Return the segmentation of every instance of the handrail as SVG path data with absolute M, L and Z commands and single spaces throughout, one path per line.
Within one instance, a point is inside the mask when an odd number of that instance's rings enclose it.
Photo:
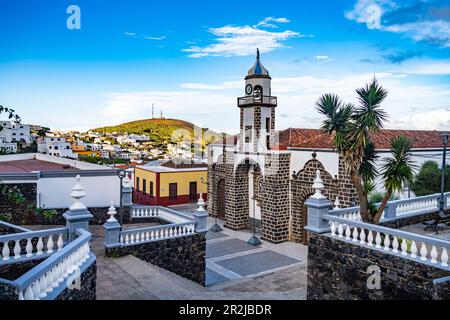
M 68 228 L 66 227 L 62 227 L 64 228 L 59 228 L 40 230 L 23 232 L 5 235 L 0 236 L 0 242 L 5 242 L 10 241 L 21 240 L 31 238 L 45 237 L 45 236 L 61 234 L 67 234 L 68 232 Z
M 3 225 L 9 228 L 14 229 L 20 230 L 22 232 L 28 232 L 32 231 L 31 229 L 16 225 L 9 223 L 5 221 L 0 221 L 0 225 Z
M 41 286 L 40 282 L 45 282 L 46 286 L 51 286 L 62 282 L 67 276 L 75 271 L 76 267 L 79 262 L 87 259 L 87 255 L 90 255 L 89 242 L 92 237 L 91 233 L 83 229 L 77 229 L 76 232 L 79 237 L 69 243 L 60 251 L 52 255 L 35 267 L 14 281 L 20 292 L 27 291 L 25 295 L 30 294 L 39 297 L 42 293 L 42 289 L 46 290 Z M 80 257 L 74 257 L 73 254 L 79 250 L 84 252 L 79 252 Z M 31 288 L 32 284 L 35 287 Z M 84 250 L 79 249 L 84 248 Z

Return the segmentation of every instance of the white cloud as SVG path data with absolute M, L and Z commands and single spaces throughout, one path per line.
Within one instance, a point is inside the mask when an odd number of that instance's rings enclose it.
M 406 63 L 401 67 L 399 67 L 398 71 L 408 74 L 423 75 L 450 75 L 450 61 L 429 61 L 429 62 L 422 60 L 417 60 L 419 61 L 414 61 Z
M 292 22 L 288 19 L 286 18 L 281 18 L 267 17 L 256 25 L 255 27 L 263 27 L 278 28 L 278 26 L 274 23 L 288 23 Z
M 263 30 L 262 27 L 268 27 L 269 21 L 276 23 L 287 23 L 290 21 L 285 18 L 267 18 L 254 26 L 244 25 L 246 26 L 226 26 L 218 28 L 210 28 L 208 32 L 216 36 L 215 43 L 209 45 L 204 47 L 192 46 L 182 51 L 189 53 L 189 57 L 197 58 L 209 56 L 222 56 L 227 57 L 253 55 L 256 49 L 259 48 L 261 52 L 270 52 L 280 48 L 284 47 L 283 42 L 292 38 L 305 37 L 305 35 L 289 30 L 279 32 Z
M 443 109 L 441 110 L 436 110 L 427 112 L 415 113 L 405 116 L 399 118 L 397 123 L 397 127 L 406 129 L 413 127 L 417 129 L 430 130 L 448 130 L 450 127 L 450 109 Z
M 160 41 L 166 39 L 166 36 L 154 37 L 146 36 L 142 37 L 146 40 L 153 40 Z
M 236 98 L 244 94 L 244 80 L 215 84 L 193 83 L 185 83 L 180 85 L 183 89 L 176 91 L 162 91 L 119 93 L 108 93 L 106 98 L 110 99 L 102 112 L 107 122 L 116 123 L 150 117 L 152 102 L 158 111 L 162 107 L 165 115 L 188 120 L 218 131 L 237 132 L 239 125 L 239 114 L 236 104 Z M 279 116 L 277 120 L 277 128 L 282 129 L 291 127 L 319 128 L 322 119 L 315 109 L 315 103 L 322 94 L 331 92 L 339 94 L 343 100 L 356 103 L 355 89 L 362 86 L 373 78 L 373 74 L 359 74 L 335 79 L 310 76 L 274 78 L 272 82 L 272 93 L 278 96 L 278 105 L 277 114 L 286 116 Z M 407 76 L 399 77 L 395 74 L 385 72 L 376 74 L 377 78 L 384 87 L 389 90 L 389 94 L 383 106 L 390 115 L 390 122 L 386 125 L 391 128 L 416 129 L 449 129 L 449 122 L 448 101 L 450 101 L 450 89 L 443 86 L 417 85 L 409 83 Z
M 124 32 L 124 35 L 131 37 L 136 38 L 147 40 L 152 40 L 159 41 L 163 40 L 167 38 L 166 36 L 159 36 L 157 37 L 155 36 L 141 35 L 134 32 Z
M 442 47 L 450 47 L 450 22 L 443 20 L 427 16 L 427 11 L 431 8 L 419 9 L 425 12 L 418 11 L 416 15 L 416 21 L 404 21 L 400 18 L 400 23 L 391 22 L 383 25 L 383 15 L 390 14 L 391 16 L 402 15 L 401 9 L 410 9 L 406 6 L 401 6 L 390 0 L 358 0 L 355 4 L 352 10 L 345 12 L 345 18 L 361 23 L 366 23 L 370 24 L 374 13 L 367 9 L 373 6 L 377 6 L 380 10 L 380 25 L 376 28 L 385 31 L 401 34 L 416 41 L 425 41 L 430 43 L 437 44 Z M 426 7 L 426 0 L 421 3 Z M 416 5 L 420 4 L 417 1 Z
M 400 33 L 404 35 L 417 41 L 427 41 L 439 44 L 443 47 L 450 47 L 450 23 L 442 20 L 436 21 L 424 21 L 412 23 L 398 24 L 388 26 L 384 27 L 384 30 L 396 33 Z
M 319 60 L 328 60 L 329 58 L 329 56 L 323 55 L 320 55 L 316 56 L 316 59 Z

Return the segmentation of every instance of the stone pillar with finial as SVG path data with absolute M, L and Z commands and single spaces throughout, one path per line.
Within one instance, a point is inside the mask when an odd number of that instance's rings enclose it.
M 132 205 L 132 193 L 131 180 L 127 177 L 129 176 L 125 176 L 122 183 L 122 205 L 126 207 L 128 207 Z
M 196 232 L 199 233 L 206 233 L 208 230 L 207 225 L 207 221 L 208 213 L 205 209 L 205 202 L 203 198 L 203 194 L 201 194 L 197 204 L 198 204 L 198 208 L 193 214 L 193 215 L 197 221 Z
M 308 199 L 305 203 L 307 207 L 308 212 L 307 217 L 307 225 L 305 228 L 306 230 L 311 231 L 318 233 L 324 233 L 329 231 L 328 221 L 322 218 L 324 215 L 328 214 L 329 210 L 333 208 L 333 203 L 325 197 L 322 193 L 324 189 L 324 185 L 322 180 L 321 175 L 319 170 L 317 170 L 315 179 L 312 187 L 315 191 L 315 194 Z
M 108 248 L 117 246 L 121 242 L 119 242 L 121 226 L 117 219 L 116 220 L 115 216 L 117 212 L 114 206 L 114 202 L 112 200 L 111 205 L 111 206 L 108 211 L 109 218 L 103 226 L 105 231 L 105 236 L 104 245 Z
M 78 229 L 82 229 L 89 230 L 89 221 L 94 217 L 87 208 L 80 200 L 86 196 L 84 188 L 81 184 L 81 179 L 80 175 L 76 175 L 76 183 L 72 190 L 70 196 L 74 199 L 74 203 L 70 206 L 69 210 L 64 213 L 63 216 L 66 220 L 66 226 L 68 227 L 69 235 L 68 240 L 69 242 L 73 241 L 76 237 L 75 231 Z

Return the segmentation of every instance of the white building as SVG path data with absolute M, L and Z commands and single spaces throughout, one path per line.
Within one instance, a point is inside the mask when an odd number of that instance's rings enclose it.
M 62 137 L 52 136 L 47 136 L 43 140 L 38 142 L 38 152 L 40 153 L 47 154 L 52 156 L 75 159 L 79 157 L 77 154 L 73 152 L 72 148 L 70 143 L 66 141 L 66 139 Z
M 36 153 L 37 154 L 26 154 L 8 155 L 0 156 L 0 178 L 4 183 L 13 184 L 35 184 L 37 189 L 35 193 L 37 208 L 56 209 L 67 208 L 74 202 L 70 195 L 74 183 L 74 179 L 77 175 L 81 175 L 81 180 L 87 194 L 86 198 L 83 199 L 83 203 L 90 208 L 106 208 L 110 206 L 112 201 L 116 207 L 120 205 L 120 182 L 116 170 L 109 167 L 80 161 Z
M 30 125 L 22 124 L 18 123 L 14 123 L 10 121 L 5 120 L 0 122 L 0 126 L 3 128 L 0 132 L 0 147 L 8 151 L 9 152 L 13 153 L 17 152 L 17 143 L 24 143 L 28 146 L 32 141 L 32 137 L 30 131 Z
M 17 152 L 17 143 L 8 143 L 4 137 L 0 137 L 0 151 L 8 154 Z

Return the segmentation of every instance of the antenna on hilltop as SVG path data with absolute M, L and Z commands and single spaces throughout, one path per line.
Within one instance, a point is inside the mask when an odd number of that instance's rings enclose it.
M 163 119 L 163 112 L 161 107 L 160 118 Z

